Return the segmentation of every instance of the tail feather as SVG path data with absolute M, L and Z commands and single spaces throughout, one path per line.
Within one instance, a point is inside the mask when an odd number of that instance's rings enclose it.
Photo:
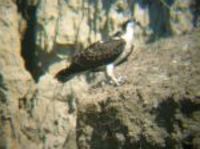
M 58 72 L 55 76 L 56 79 L 61 82 L 65 82 L 71 79 L 78 73 L 79 73 L 77 69 L 74 69 L 74 67 L 69 67 L 64 69 L 63 69 Z
M 64 69 L 63 69 L 58 72 L 55 76 L 56 79 L 61 82 L 65 82 L 72 78 L 74 75 L 72 75 L 72 74 L 69 70 L 68 68 Z
M 70 67 L 60 70 L 55 76 L 56 79 L 61 82 L 65 82 L 71 79 L 77 74 L 83 71 L 83 68 L 78 65 L 74 64 L 73 63 Z

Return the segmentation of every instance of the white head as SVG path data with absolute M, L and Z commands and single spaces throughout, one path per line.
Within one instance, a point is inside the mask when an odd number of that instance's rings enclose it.
M 126 30 L 129 29 L 133 29 L 135 24 L 133 21 L 128 21 L 126 25 Z
M 123 26 L 125 30 L 125 34 L 121 36 L 123 37 L 122 38 L 128 42 L 132 41 L 134 37 L 134 32 L 135 22 L 131 20 L 130 20 L 126 22 Z

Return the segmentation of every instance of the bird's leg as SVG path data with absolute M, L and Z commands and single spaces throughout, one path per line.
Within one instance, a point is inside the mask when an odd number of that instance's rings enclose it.
M 117 78 L 115 77 L 114 72 L 114 65 L 112 64 L 108 64 L 106 67 L 106 73 L 109 78 L 111 78 L 111 79 L 118 87 L 120 84 Z

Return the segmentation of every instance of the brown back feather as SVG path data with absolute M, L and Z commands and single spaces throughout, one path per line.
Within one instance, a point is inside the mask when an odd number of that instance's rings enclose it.
M 125 42 L 124 40 L 121 39 L 117 40 L 110 40 L 103 43 L 99 42 L 97 42 L 91 45 L 87 48 L 86 49 L 76 53 L 72 56 L 72 61 L 71 66 L 58 72 L 55 77 L 56 78 L 61 81 L 63 82 L 68 80 L 69 76 L 71 76 L 82 71 L 85 71 L 90 69 L 94 69 L 100 66 L 102 66 L 111 63 L 122 53 L 126 43 Z

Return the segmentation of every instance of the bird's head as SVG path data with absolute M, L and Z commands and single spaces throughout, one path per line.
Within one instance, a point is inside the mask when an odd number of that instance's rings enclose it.
M 125 22 L 124 25 L 124 30 L 131 29 L 133 29 L 135 24 L 136 23 L 132 20 L 129 20 Z
M 127 20 L 124 24 L 123 22 L 122 28 L 124 33 L 121 37 L 125 40 L 128 41 L 132 41 L 134 36 L 135 21 L 136 20 L 131 19 Z

